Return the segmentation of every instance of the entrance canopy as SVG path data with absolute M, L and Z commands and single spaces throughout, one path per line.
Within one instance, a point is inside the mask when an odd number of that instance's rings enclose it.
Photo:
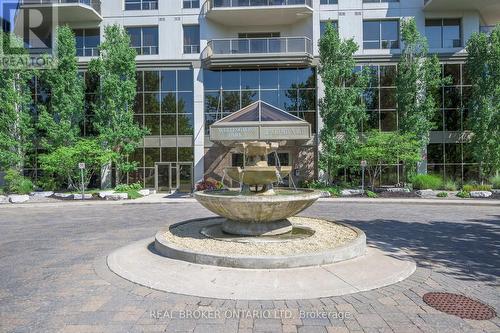
M 210 126 L 210 140 L 219 142 L 230 141 L 272 141 L 295 140 L 309 140 L 311 137 L 311 126 L 308 122 L 289 113 L 260 100 L 259 100 L 226 117 L 221 119 Z

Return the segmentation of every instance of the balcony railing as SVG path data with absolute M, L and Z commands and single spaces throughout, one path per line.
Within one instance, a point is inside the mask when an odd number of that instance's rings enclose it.
M 209 8 L 228 8 L 249 7 L 270 6 L 291 6 L 304 5 L 312 7 L 312 0 L 208 0 Z
M 312 54 L 312 40 L 306 37 L 277 37 L 275 38 L 245 38 L 223 39 L 216 39 L 209 41 L 203 53 L 203 58 L 211 57 L 213 55 L 237 55 L 254 54 L 258 55 L 267 54 L 307 53 Z
M 96 47 L 84 47 L 82 48 L 77 48 L 76 51 L 77 56 L 82 57 L 95 57 L 99 56 L 99 49 Z
M 20 3 L 22 5 L 39 5 L 62 4 L 83 4 L 88 6 L 94 9 L 96 12 L 101 13 L 101 1 L 99 0 L 21 0 Z

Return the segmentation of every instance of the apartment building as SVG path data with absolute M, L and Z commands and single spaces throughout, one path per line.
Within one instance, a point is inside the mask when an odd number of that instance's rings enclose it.
M 415 17 L 420 32 L 428 37 L 431 52 L 439 54 L 443 73 L 452 77 L 452 84 L 442 88 L 440 107 L 435 113 L 436 130 L 432 132 L 427 152 L 427 170 L 458 180 L 475 178 L 479 169 L 471 160 L 467 146 L 465 121 L 467 117 L 466 103 L 470 84 L 464 74 L 465 44 L 473 33 L 487 30 L 500 21 L 500 1 L 494 0 L 205 0 L 26 0 L 20 5 L 33 7 L 58 6 L 58 24 L 69 24 L 76 32 L 78 53 L 83 72 L 90 58 L 98 55 L 97 47 L 102 39 L 104 27 L 110 24 L 122 24 L 131 35 L 131 46 L 137 50 L 137 74 L 138 82 L 135 115 L 137 122 L 149 128 L 152 134 L 146 137 L 132 158 L 140 163 L 138 171 L 127 176 L 129 182 L 142 182 L 147 187 L 154 187 L 160 190 L 191 190 L 193 184 L 205 175 L 221 178 L 223 167 L 242 163 L 242 156 L 209 140 L 208 131 L 212 123 L 254 102 L 261 100 L 311 123 L 312 139 L 305 141 L 284 141 L 277 155 L 270 156 L 270 163 L 293 166 L 292 176 L 295 183 L 316 177 L 318 173 L 318 134 L 323 125 L 317 108 L 322 94 L 322 83 L 316 72 L 319 57 L 318 42 L 327 21 L 332 22 L 343 38 L 353 38 L 360 48 L 355 56 L 360 67 L 371 67 L 373 77 L 365 95 L 369 116 L 362 129 L 396 130 L 398 125 L 395 96 L 395 82 L 396 66 L 401 49 L 400 23 L 403 18 Z M 399 165 L 387 167 L 380 177 L 381 184 L 393 184 L 401 181 Z M 95 79 L 86 76 L 88 101 L 94 97 Z M 35 95 L 43 99 L 43 93 L 35 90 Z M 92 128 L 84 129 L 91 136 Z M 88 117 L 93 117 L 89 108 Z

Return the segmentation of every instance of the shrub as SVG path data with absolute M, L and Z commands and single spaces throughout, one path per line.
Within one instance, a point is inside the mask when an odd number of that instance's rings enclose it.
M 491 191 L 492 187 L 491 185 L 470 184 L 469 184 L 463 186 L 462 190 L 466 192 L 477 191 Z
M 213 190 L 218 190 L 222 189 L 224 185 L 221 182 L 209 177 L 205 177 L 203 180 L 196 184 L 196 191 Z
M 422 175 L 417 175 L 413 176 L 411 180 L 413 185 L 413 188 L 421 190 L 426 189 L 430 189 L 434 190 L 442 188 L 443 182 L 442 178 L 440 176 L 434 175 L 430 175 L 420 174 Z
M 341 190 L 337 187 L 331 186 L 326 188 L 326 191 L 329 192 L 332 197 L 340 197 L 341 193 Z
M 36 185 L 40 188 L 46 191 L 54 191 L 58 189 L 61 187 L 59 182 L 55 179 L 51 177 L 50 177 L 45 176 L 36 181 Z
M 499 176 L 495 176 L 490 179 L 490 183 L 491 183 L 493 188 L 496 189 L 500 189 L 500 174 Z
M 448 193 L 446 192 L 439 192 L 437 195 L 437 197 L 443 198 L 448 197 Z
M 367 189 L 366 194 L 369 198 L 376 198 L 379 196 L 376 193 L 369 190 L 368 191 Z
M 4 192 L 4 188 L 2 187 L 0 187 L 0 195 L 2 195 L 6 192 Z
M 4 179 L 6 183 L 6 188 L 8 193 L 24 194 L 28 194 L 32 192 L 34 188 L 33 182 L 30 179 L 23 176 L 17 171 L 12 169 L 8 169 L 5 174 Z
M 452 180 L 446 180 L 443 185 L 443 189 L 447 191 L 456 191 L 458 188 L 457 183 Z
M 461 191 L 456 194 L 457 197 L 464 198 L 468 198 L 470 197 L 470 193 L 466 191 L 462 191 L 464 190 Z
M 142 197 L 142 196 L 138 191 L 138 190 L 131 189 L 131 190 L 125 192 L 128 194 L 128 199 L 136 199 Z
M 136 191 L 136 192 L 142 189 L 142 185 L 139 183 L 133 183 L 131 184 L 120 184 L 115 187 L 115 191 L 118 192 L 123 192 Z

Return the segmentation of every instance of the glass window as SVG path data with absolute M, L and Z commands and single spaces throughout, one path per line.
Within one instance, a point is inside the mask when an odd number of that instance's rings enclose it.
M 395 84 L 397 73 L 396 66 L 391 65 L 389 66 L 380 66 L 380 86 L 387 87 L 391 87 L 395 86 Z
M 279 72 L 279 85 L 281 90 L 293 88 L 296 89 L 297 87 L 297 69 L 280 69 Z
M 148 167 L 154 167 L 155 163 L 155 162 L 160 161 L 160 148 L 146 148 L 144 149 L 145 155 L 145 166 Z
M 395 111 L 381 111 L 380 114 L 380 122 L 381 130 L 384 131 L 396 131 L 397 129 L 397 112 Z
M 430 48 L 457 48 L 462 47 L 461 24 L 461 19 L 428 19 L 425 21 L 426 31 L 426 35 Z
M 229 71 L 221 71 L 222 83 L 222 88 L 225 90 L 239 90 L 240 88 L 240 72 L 238 71 L 233 71 L 227 70 Z
M 161 90 L 164 91 L 175 91 L 176 89 L 177 84 L 176 71 L 174 70 L 169 70 L 167 71 L 161 71 Z
M 259 71 L 257 70 L 242 70 L 241 73 L 241 88 L 244 89 L 258 89 L 259 87 Z
M 183 0 L 183 8 L 186 9 L 195 8 L 199 8 L 199 0 Z
M 428 19 L 425 23 L 425 32 L 428 43 L 430 48 L 441 48 L 442 46 L 442 20 L 438 19 Z
M 192 113 L 190 114 L 179 114 L 178 117 L 178 135 L 193 135 L 194 131 L 193 122 L 193 115 Z
M 460 64 L 445 64 L 444 67 L 444 77 L 450 77 L 451 81 L 452 82 L 448 85 L 460 85 Z
M 204 70 L 203 73 L 203 82 L 205 90 L 219 90 L 221 87 L 221 72 L 219 71 Z
M 145 126 L 145 127 L 150 130 L 150 135 L 160 135 L 160 116 L 152 115 L 148 115 L 144 116 Z
M 131 39 L 131 45 L 136 51 L 138 55 L 151 55 L 158 54 L 159 37 L 158 36 L 158 27 L 125 27 Z
M 364 49 L 376 49 L 380 48 L 380 21 L 364 21 L 363 24 L 363 45 Z
M 161 112 L 164 113 L 176 113 L 177 104 L 176 101 L 176 94 L 175 92 L 171 92 L 169 93 L 163 93 L 162 95 L 161 108 Z
M 144 113 L 159 113 L 160 111 L 160 94 L 158 93 L 145 93 L 144 96 Z
M 161 132 L 162 136 L 172 135 L 176 135 L 176 115 L 162 115 L 161 118 Z
M 320 21 L 320 36 L 321 38 L 324 34 L 326 30 L 326 27 L 328 23 L 331 23 L 333 27 L 333 29 L 338 30 L 338 21 Z
M 399 0 L 363 0 L 363 3 L 392 3 L 399 2 Z
M 179 161 L 186 162 L 193 161 L 194 159 L 194 151 L 192 147 L 179 147 L 178 150 L 179 157 Z
M 269 69 L 271 70 L 261 70 L 260 73 L 260 82 L 261 89 L 277 89 L 278 87 L 278 70 L 274 69 Z
M 432 164 L 436 163 L 441 164 L 439 163 L 444 163 L 443 146 L 443 144 L 437 143 L 439 144 L 434 143 L 427 145 L 427 157 L 428 163 L 432 163 Z
M 159 90 L 159 72 L 157 71 L 144 71 L 144 91 L 154 92 Z
M 158 8 L 158 0 L 125 0 L 125 10 L 157 10 Z
M 180 113 L 192 113 L 194 112 L 194 108 L 193 93 L 191 92 L 179 92 L 178 95 L 177 112 Z
M 76 52 L 77 56 L 99 56 L 98 48 L 100 41 L 100 29 L 77 29 L 74 30 L 76 46 Z
M 363 44 L 365 49 L 395 49 L 399 48 L 399 20 L 369 20 L 363 22 Z
M 381 88 L 380 91 L 380 108 L 383 109 L 395 109 L 396 107 L 396 89 L 394 88 Z
M 443 19 L 443 48 L 457 48 L 462 46 L 461 33 L 461 24 L 460 19 Z
M 166 148 L 161 148 L 161 160 L 164 162 L 173 162 L 177 161 L 177 148 L 175 147 L 164 147 Z
M 200 51 L 200 34 L 199 25 L 184 25 L 183 28 L 184 40 L 183 38 L 184 46 L 184 53 L 188 54 L 199 53 Z
M 381 21 L 381 35 L 382 49 L 395 49 L 399 48 L 399 21 L 391 20 Z
M 338 4 L 338 0 L 320 0 L 320 4 L 325 5 L 331 5 Z
M 193 91 L 193 86 L 194 82 L 193 71 L 191 70 L 179 70 L 178 72 L 177 70 L 178 80 L 178 88 L 176 88 L 180 91 Z

